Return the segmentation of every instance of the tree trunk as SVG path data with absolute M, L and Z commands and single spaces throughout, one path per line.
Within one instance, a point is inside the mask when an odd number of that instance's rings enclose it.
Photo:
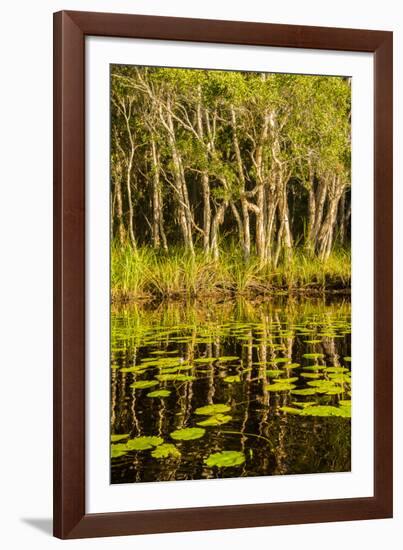
M 123 218 L 123 210 L 122 191 L 121 180 L 118 173 L 115 178 L 115 187 L 116 207 L 117 229 L 119 242 L 121 246 L 125 240 L 125 230 Z
M 228 206 L 228 201 L 223 201 L 218 208 L 213 218 L 211 226 L 211 243 L 210 248 L 213 254 L 213 257 L 216 261 L 219 257 L 218 236 L 218 230 L 221 224 L 223 223 L 224 219 L 225 212 Z
M 211 211 L 210 200 L 210 193 L 209 176 L 207 167 L 209 159 L 208 150 L 209 146 L 207 146 L 205 150 L 205 162 L 206 168 L 203 169 L 201 177 L 203 202 L 203 229 L 204 233 L 203 238 L 203 245 L 205 254 L 209 252 L 210 242 Z M 202 108 L 201 87 L 199 86 L 198 92 L 197 115 L 197 130 L 200 141 L 204 144 L 204 134 L 203 123 Z
M 189 223 L 190 207 L 187 192 L 186 183 L 184 180 L 184 173 L 180 155 L 177 149 L 176 140 L 172 116 L 170 110 L 170 103 L 168 102 L 167 116 L 168 130 L 168 138 L 172 154 L 174 178 L 177 197 L 178 216 L 185 246 L 192 254 L 194 254 L 194 250 L 191 223 Z
M 159 160 L 155 142 L 154 138 L 152 136 L 151 140 L 152 164 L 152 206 L 153 210 L 152 215 L 152 229 L 153 245 L 157 250 L 160 246 L 160 229 L 161 207 L 159 200 L 160 198 L 160 194 L 159 187 L 160 189 L 159 172 Z
M 329 193 L 329 202 L 324 223 L 322 225 L 318 238 L 319 250 L 318 250 L 320 259 L 325 260 L 329 258 L 332 247 L 334 236 L 334 232 L 337 219 L 337 214 L 339 202 L 344 189 L 344 186 L 340 184 L 340 178 L 334 175 Z

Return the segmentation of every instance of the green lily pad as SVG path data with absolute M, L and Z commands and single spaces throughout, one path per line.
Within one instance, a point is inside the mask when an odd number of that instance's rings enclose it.
M 177 354 L 178 352 L 178 350 L 164 351 L 166 350 L 158 350 L 154 351 L 149 352 L 153 355 L 164 355 Z
M 283 384 L 281 380 L 279 380 L 272 384 L 265 385 L 265 390 L 274 392 L 281 391 L 287 391 L 292 390 L 297 387 L 294 384 L 284 383 Z
M 338 367 L 334 366 L 332 367 L 327 367 L 326 370 L 327 373 L 339 373 L 348 372 L 348 369 L 345 367 Z
M 303 357 L 307 359 L 317 359 L 325 357 L 323 353 L 305 353 L 307 354 L 303 354 Z
M 231 407 L 227 405 L 223 404 L 213 404 L 197 408 L 194 412 L 198 415 L 215 415 L 219 413 L 224 413 L 230 411 Z
M 168 443 L 163 443 L 155 448 L 151 453 L 151 455 L 155 458 L 161 459 L 170 458 L 180 458 L 181 454 L 180 452 L 175 445 Z
M 310 407 L 308 406 L 316 405 L 316 402 L 312 401 L 313 402 L 303 402 L 295 401 L 291 403 L 293 404 L 293 405 L 301 408 Z
M 156 436 L 141 436 L 128 440 L 125 447 L 129 450 L 146 450 L 159 445 L 163 443 L 163 438 Z
M 173 439 L 178 440 L 192 440 L 202 438 L 205 433 L 205 429 L 201 428 L 197 428 L 196 427 L 192 428 L 185 428 L 173 431 L 170 435 Z
M 292 407 L 284 406 L 283 406 L 279 408 L 279 410 L 286 413 L 300 415 L 302 411 L 300 410 L 302 409 L 297 409 Z
M 158 398 L 167 397 L 172 393 L 170 392 L 172 391 L 163 389 L 161 390 L 156 390 L 151 392 L 147 394 L 147 397 L 154 398 Z
M 312 395 L 316 394 L 316 390 L 312 388 L 306 388 L 302 389 L 298 389 L 296 390 L 294 389 L 290 392 L 295 395 L 306 396 Z
M 130 385 L 131 388 L 138 389 L 143 389 L 153 387 L 157 385 L 159 381 L 155 380 L 140 380 L 142 381 L 137 381 Z
M 241 359 L 237 356 L 222 356 L 217 359 L 221 362 L 226 362 L 238 360 Z
M 351 362 L 351 357 L 349 356 L 347 356 L 343 358 L 345 362 Z
M 213 453 L 209 457 L 203 461 L 207 466 L 211 467 L 215 466 L 219 468 L 226 467 L 232 467 L 240 465 L 245 462 L 245 456 L 242 452 L 234 451 L 221 451 L 223 452 Z
M 194 380 L 196 377 L 191 375 L 179 374 L 163 374 L 159 375 L 156 375 L 156 378 L 160 381 L 182 381 L 182 382 Z
M 205 420 L 201 421 L 196 424 L 199 426 L 216 426 L 221 425 L 227 423 L 232 420 L 232 416 L 228 415 L 224 415 L 219 413 L 218 414 L 211 416 Z
M 111 445 L 111 458 L 118 458 L 127 454 L 128 450 L 125 444 L 114 444 L 116 445 Z
M 301 416 L 312 416 L 325 417 L 336 416 L 348 418 L 351 417 L 351 412 L 349 408 L 345 407 L 336 407 L 332 406 L 316 405 L 318 406 L 313 406 L 305 408 L 301 412 Z
M 212 362 L 216 360 L 215 358 L 205 357 L 200 357 L 195 359 L 194 358 L 194 363 L 203 364 L 207 364 Z
M 234 375 L 232 376 L 228 376 L 223 379 L 224 382 L 229 383 L 234 383 L 242 381 L 239 375 Z
M 321 393 L 336 392 L 333 394 L 342 393 L 343 389 L 343 388 L 337 385 L 332 381 L 324 380 L 313 380 L 315 381 L 311 381 L 307 382 L 308 386 L 314 387 L 318 393 Z
M 136 372 L 140 373 L 145 372 L 145 369 L 139 366 L 134 366 L 132 367 L 124 367 L 120 369 L 120 372 L 124 373 L 131 372 Z
M 112 435 L 111 436 L 111 442 L 117 442 L 128 438 L 129 436 L 129 434 L 114 434 Z

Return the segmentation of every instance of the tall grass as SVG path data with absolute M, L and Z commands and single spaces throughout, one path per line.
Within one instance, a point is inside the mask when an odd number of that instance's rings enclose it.
M 193 256 L 180 247 L 172 249 L 169 254 L 146 247 L 135 250 L 128 245 L 123 247 L 115 244 L 112 247 L 111 278 L 112 294 L 114 298 L 135 299 L 199 297 L 237 294 L 242 295 L 254 295 L 288 291 L 323 291 L 331 289 L 339 290 L 350 288 L 351 264 L 350 252 L 346 250 L 335 250 L 325 262 L 315 257 L 308 257 L 302 251 L 296 250 L 291 260 L 274 268 L 271 264 L 262 264 L 257 257 L 252 257 L 247 263 L 243 260 L 241 252 L 238 247 L 230 247 L 221 251 L 219 259 L 215 261 L 198 249 Z

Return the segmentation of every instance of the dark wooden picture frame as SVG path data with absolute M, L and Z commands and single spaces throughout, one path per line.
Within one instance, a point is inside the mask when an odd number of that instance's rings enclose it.
M 392 32 L 312 27 L 244 22 L 64 11 L 54 14 L 54 535 L 61 539 L 182 531 L 383 518 L 392 517 L 392 164 Z M 374 53 L 374 305 L 374 497 L 360 498 L 144 511 L 86 514 L 85 500 L 85 253 L 85 36 L 100 36 L 317 49 Z

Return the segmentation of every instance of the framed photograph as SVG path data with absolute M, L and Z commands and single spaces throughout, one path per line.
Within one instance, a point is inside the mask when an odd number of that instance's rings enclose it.
M 59 539 L 382 518 L 392 517 L 392 32 L 66 11 L 54 14 L 54 533 Z

